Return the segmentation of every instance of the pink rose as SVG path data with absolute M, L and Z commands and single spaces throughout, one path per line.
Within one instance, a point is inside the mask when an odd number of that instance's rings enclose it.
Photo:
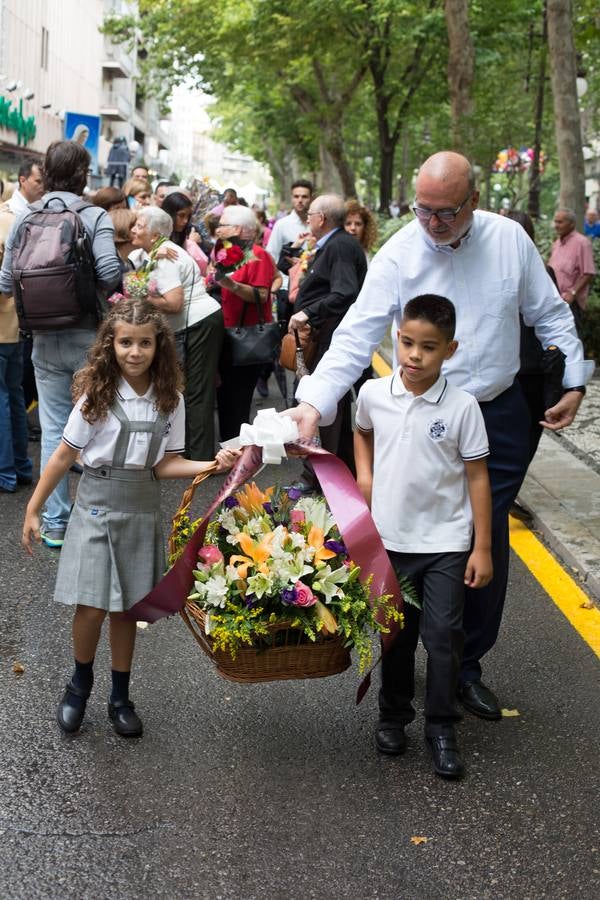
M 203 568 L 209 568 L 218 563 L 223 561 L 224 557 L 220 550 L 216 546 L 208 544 L 210 545 L 204 545 L 198 552 L 198 560 Z
M 305 520 L 305 514 L 303 510 L 293 509 L 290 513 L 291 532 L 300 532 L 300 526 Z
M 221 249 L 215 254 L 216 262 L 219 263 L 223 264 L 226 262 L 227 258 L 227 252 L 225 249 Z
M 295 588 L 295 597 L 293 605 L 306 608 L 314 605 L 317 601 L 317 599 L 309 587 L 300 581 L 297 581 L 294 586 Z

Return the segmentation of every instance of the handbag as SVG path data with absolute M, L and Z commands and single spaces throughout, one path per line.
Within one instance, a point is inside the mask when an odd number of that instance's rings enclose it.
M 242 366 L 271 363 L 277 355 L 281 341 L 281 335 L 279 323 L 275 322 L 265 322 L 263 307 L 258 289 L 253 287 L 254 299 L 257 306 L 259 322 L 253 325 L 244 325 L 246 306 L 244 302 L 240 321 L 237 326 L 225 328 L 225 339 L 224 346 L 227 362 L 233 366 Z
M 303 367 L 308 370 L 311 366 L 317 353 L 318 345 L 315 332 L 311 330 L 307 335 L 306 330 L 302 331 L 294 328 L 294 334 L 288 333 L 282 339 L 279 362 L 282 367 L 296 373 L 298 369 Z

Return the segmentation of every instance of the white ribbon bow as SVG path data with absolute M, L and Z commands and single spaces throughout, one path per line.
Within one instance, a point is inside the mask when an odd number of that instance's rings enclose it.
M 281 464 L 282 459 L 287 456 L 285 451 L 284 444 L 296 441 L 299 436 L 297 423 L 288 416 L 282 416 L 273 408 L 259 410 L 252 425 L 246 423 L 242 424 L 239 436 L 221 443 L 221 448 L 237 450 L 249 445 L 255 445 L 262 448 L 262 458 L 263 464 Z

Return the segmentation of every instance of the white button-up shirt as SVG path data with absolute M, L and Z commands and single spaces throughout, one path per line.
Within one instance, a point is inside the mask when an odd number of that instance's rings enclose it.
M 320 410 L 322 424 L 329 424 L 335 416 L 337 403 L 369 363 L 392 319 L 400 320 L 404 303 L 420 294 L 437 294 L 449 298 L 456 307 L 458 351 L 444 365 L 442 370 L 452 384 L 469 392 L 482 402 L 492 400 L 511 385 L 520 366 L 519 352 L 520 340 L 519 311 L 527 325 L 533 326 L 542 346 L 557 345 L 566 355 L 564 388 L 584 385 L 593 373 L 593 363 L 584 360 L 582 345 L 577 336 L 571 311 L 559 295 L 534 244 L 519 224 L 502 216 L 477 210 L 470 230 L 457 248 L 435 245 L 416 220 L 399 230 L 374 257 L 361 292 L 336 330 L 330 347 L 313 374 L 301 380 L 296 397 Z
M 276 221 L 271 234 L 266 248 L 267 252 L 271 255 L 277 265 L 282 248 L 287 243 L 294 242 L 300 234 L 310 231 L 307 221 L 302 221 L 294 209 L 290 214 Z M 287 275 L 284 275 L 282 287 L 287 290 L 289 281 Z

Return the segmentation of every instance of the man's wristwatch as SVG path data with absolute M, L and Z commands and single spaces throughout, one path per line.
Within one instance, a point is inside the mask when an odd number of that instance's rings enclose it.
M 567 392 L 571 392 L 575 391 L 580 393 L 583 395 L 587 394 L 586 393 L 586 386 L 581 385 L 581 386 L 570 387 L 565 389 L 565 393 Z

